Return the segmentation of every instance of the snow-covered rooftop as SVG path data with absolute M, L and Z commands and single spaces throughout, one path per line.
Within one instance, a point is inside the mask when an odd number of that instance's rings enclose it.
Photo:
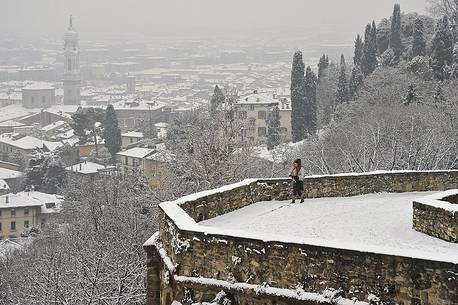
M 238 99 L 237 104 L 255 104 L 264 105 L 277 104 L 281 101 L 275 99 L 274 100 L 272 96 L 266 94 L 259 93 L 255 93 L 242 97 L 239 101 Z
M 22 172 L 9 169 L 4 168 L 0 168 L 0 179 L 13 179 L 18 178 L 22 176 L 23 176 L 23 174 Z
M 279 240 L 303 240 L 305 244 L 324 245 L 347 249 L 355 249 L 378 253 L 394 253 L 401 256 L 410 256 L 458 262 L 458 244 L 450 243 L 415 231 L 412 227 L 412 203 L 414 199 L 434 194 L 430 192 L 413 192 L 411 193 L 381 193 L 347 197 L 306 199 L 303 204 L 298 203 L 292 204 L 288 201 L 277 201 L 259 202 L 227 214 L 222 215 L 199 223 L 199 225 L 226 230 L 241 230 L 264 238 L 268 237 Z
M 52 206 L 58 207 L 63 200 L 61 196 L 44 193 L 35 191 L 29 192 L 21 192 L 14 194 L 11 193 L 0 196 L 0 208 L 12 208 L 25 207 L 42 206 L 42 213 L 48 213 L 53 211 L 54 209 Z M 46 208 L 46 204 L 54 204 L 47 207 Z
M 103 170 L 109 168 L 114 168 L 114 166 L 107 167 L 103 165 L 92 162 L 84 162 L 77 164 L 65 168 L 68 171 L 84 174 L 95 174 L 99 172 L 99 170 Z
M 0 190 L 3 191 L 8 191 L 10 189 L 8 185 L 5 180 L 1 179 L 0 180 Z
M 21 89 L 26 90 L 54 90 L 55 88 L 53 85 L 53 84 L 45 82 L 33 82 L 29 83 Z
M 124 133 L 120 136 L 125 137 L 141 138 L 145 137 L 143 135 L 143 132 L 131 131 L 129 132 Z
M 128 150 L 117 153 L 117 155 L 130 157 L 134 158 L 138 158 L 142 159 L 151 154 L 154 153 L 155 150 L 153 149 L 147 148 L 133 147 L 135 148 L 128 149 Z

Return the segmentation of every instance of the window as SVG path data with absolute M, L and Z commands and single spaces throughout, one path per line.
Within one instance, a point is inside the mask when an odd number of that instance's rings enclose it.
M 255 126 L 256 120 L 255 118 L 250 118 L 249 122 L 250 126 Z
M 14 217 L 16 216 L 16 210 L 15 209 L 11 209 L 11 216 Z
M 128 165 L 129 161 L 128 163 L 128 158 L 129 157 L 125 156 L 125 164 Z
M 0 221 L 0 233 L 2 230 L 2 223 Z
M 29 215 L 29 208 L 24 208 L 24 215 Z
M 12 221 L 10 225 L 10 227 L 11 231 L 15 231 L 16 229 L 16 222 L 14 221 Z
M 29 222 L 30 221 L 26 220 L 24 222 L 24 228 L 29 228 Z
M 130 143 L 134 143 L 134 138 L 130 138 Z
M 246 111 L 240 111 L 239 114 L 239 119 L 246 119 L 247 115 Z
M 262 119 L 265 120 L 266 118 L 266 112 L 264 111 L 259 111 L 258 114 L 258 119 Z
M 254 111 L 255 109 L 255 105 L 250 105 L 250 111 Z
M 264 127 L 259 127 L 258 130 L 258 136 L 266 136 L 266 128 Z
M 288 129 L 284 127 L 281 127 L 280 129 L 280 133 L 285 134 L 288 132 Z
M 68 58 L 67 63 L 68 72 L 69 71 L 73 70 L 72 69 L 72 65 L 71 58 Z

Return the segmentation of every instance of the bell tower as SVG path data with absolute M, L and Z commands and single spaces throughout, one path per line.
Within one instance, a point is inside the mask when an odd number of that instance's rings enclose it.
M 67 105 L 79 105 L 81 101 L 81 97 L 80 93 L 81 89 L 81 82 L 80 65 L 79 58 L 80 52 L 78 38 L 78 34 L 74 28 L 73 23 L 72 16 L 70 16 L 69 25 L 67 31 L 64 36 L 64 72 L 63 77 L 64 99 L 63 103 Z

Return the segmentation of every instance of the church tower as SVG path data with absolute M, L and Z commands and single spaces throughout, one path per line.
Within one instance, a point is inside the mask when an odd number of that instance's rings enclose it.
M 72 16 L 70 16 L 69 26 L 66 33 L 64 37 L 64 72 L 63 77 L 64 99 L 63 103 L 67 105 L 79 105 L 81 101 L 81 97 L 80 93 L 81 87 L 81 79 L 80 68 L 79 55 L 80 53 L 78 39 L 78 34 L 73 27 Z

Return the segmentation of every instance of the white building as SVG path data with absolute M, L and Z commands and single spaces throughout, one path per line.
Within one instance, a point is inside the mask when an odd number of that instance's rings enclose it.
M 50 83 L 40 82 L 35 82 L 37 83 L 32 83 L 22 88 L 22 103 L 25 108 L 35 108 L 33 109 L 42 108 L 47 108 L 52 106 L 56 104 L 55 88 Z
M 64 45 L 64 58 L 65 56 L 64 67 L 63 84 L 64 88 L 64 104 L 79 105 L 81 101 L 81 77 L 79 57 L 80 57 L 80 52 L 78 38 L 78 34 L 73 27 L 72 16 L 70 16 L 70 20 L 69 25 L 67 32 L 64 37 L 65 44 Z

